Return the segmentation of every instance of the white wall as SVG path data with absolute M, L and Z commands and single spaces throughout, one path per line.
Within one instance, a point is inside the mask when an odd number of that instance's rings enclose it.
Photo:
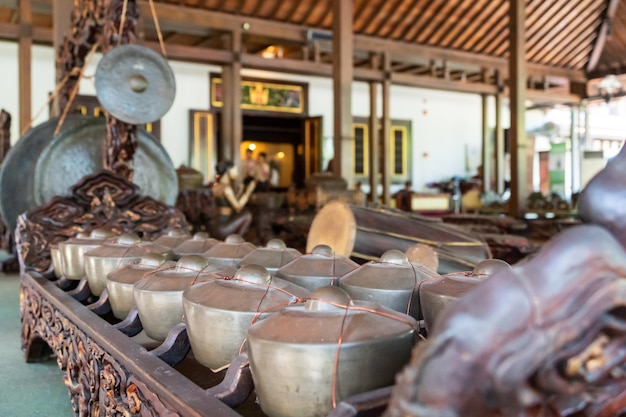
M 17 43 L 0 42 L 0 107 L 9 112 L 12 118 L 11 131 L 11 142 L 14 143 L 19 137 L 18 127 L 19 125 L 19 99 L 18 70 L 17 61 L 18 47 Z
M 455 93 L 435 90 L 412 88 L 400 86 L 391 86 L 391 116 L 395 119 L 411 120 L 413 137 L 412 160 L 414 190 L 423 189 L 428 182 L 444 180 L 454 175 L 473 175 L 480 163 L 481 143 L 481 112 L 482 107 L 480 95 Z M 328 78 L 287 75 L 263 71 L 244 70 L 243 76 L 289 80 L 309 83 L 309 115 L 314 116 L 320 115 L 324 117 L 323 137 L 333 140 L 333 118 L 332 79 Z M 352 107 L 354 116 L 369 117 L 369 86 L 362 82 L 354 82 L 353 87 Z M 382 115 L 382 100 L 378 99 L 378 114 Z
M 413 137 L 412 153 L 413 181 L 415 190 L 423 189 L 426 183 L 443 180 L 455 175 L 472 175 L 480 162 L 481 132 L 481 99 L 479 95 L 455 93 L 434 90 L 392 86 L 391 93 L 391 118 L 411 120 Z M 169 112 L 163 117 L 161 131 L 162 142 L 176 167 L 188 161 L 189 122 L 187 113 L 191 109 L 209 109 L 209 72 L 220 72 L 220 67 L 207 65 L 177 62 L 170 62 L 176 77 L 177 90 L 176 99 Z M 314 116 L 323 116 L 323 137 L 332 141 L 333 124 L 332 80 L 328 78 L 302 76 L 244 69 L 242 76 L 305 82 L 309 84 L 309 115 Z M 12 133 L 12 143 L 18 139 L 19 114 L 17 66 L 17 43 L 0 42 L 0 74 L 2 78 L 0 85 L 0 107 L 4 107 L 13 116 Z M 54 90 L 54 55 L 50 47 L 34 46 L 33 51 L 33 80 L 32 107 L 33 115 L 46 101 L 49 93 Z M 354 116 L 369 116 L 369 92 L 367 83 L 354 82 L 352 105 Z M 81 83 L 80 94 L 96 94 L 92 76 L 100 57 L 96 54 L 85 73 L 87 78 Z M 44 122 L 48 116 L 47 108 L 34 124 Z

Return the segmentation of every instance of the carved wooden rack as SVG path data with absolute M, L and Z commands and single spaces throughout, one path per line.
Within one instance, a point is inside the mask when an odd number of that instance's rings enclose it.
M 62 290 L 53 282 L 36 273 L 24 273 L 22 277 L 21 293 L 23 325 L 22 334 L 25 341 L 30 341 L 26 348 L 26 361 L 33 362 L 46 356 L 46 345 L 50 347 L 56 355 L 59 366 L 65 373 L 64 377 L 76 415 L 130 415 L 153 416 L 162 415 L 240 417 L 238 413 L 160 359 Z
M 73 187 L 69 197 L 57 197 L 45 205 L 34 209 L 20 216 L 16 236 L 22 278 L 20 290 L 22 326 L 22 346 L 27 361 L 32 362 L 48 358 L 50 349 L 56 356 L 59 367 L 65 372 L 64 381 L 68 388 L 76 416 L 183 416 L 250 417 L 265 416 L 256 402 L 251 375 L 245 354 L 234 359 L 227 370 L 215 373 L 198 363 L 193 356 L 184 323 L 176 326 L 162 344 L 142 336 L 142 327 L 135 309 L 121 322 L 112 315 L 106 289 L 98 299 L 90 293 L 86 279 L 75 281 L 54 278 L 50 263 L 49 245 L 78 232 L 87 232 L 97 227 L 108 226 L 119 232 L 135 232 L 151 239 L 174 227 L 188 227 L 180 212 L 150 198 L 138 196 L 138 188 L 125 179 L 109 172 L 102 172 L 85 178 Z M 346 399 L 330 413 L 335 417 L 378 416 L 387 404 L 391 389 L 384 389 Z
M 85 305 L 78 300 L 81 292 L 62 290 L 57 283 L 36 272 L 23 272 L 20 291 L 22 322 L 22 341 L 27 362 L 33 362 L 48 358 L 50 349 L 56 354 L 58 365 L 65 373 L 63 379 L 68 388 L 72 405 L 77 416 L 125 415 L 136 416 L 201 416 L 224 417 L 265 417 L 256 401 L 246 355 L 235 358 L 227 371 L 215 373 L 199 364 L 190 350 L 184 323 L 172 330 L 165 342 L 155 348 L 145 339 L 130 337 L 142 329 L 132 312 L 126 320 L 118 323 L 113 322 L 105 291 L 96 303 Z M 346 399 L 330 412 L 329 417 L 378 417 L 386 407 L 391 391 L 389 387 Z

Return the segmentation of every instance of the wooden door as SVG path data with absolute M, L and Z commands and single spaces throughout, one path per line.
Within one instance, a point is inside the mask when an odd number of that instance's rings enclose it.
M 304 126 L 304 134 L 305 138 L 304 145 L 305 174 L 305 178 L 309 178 L 312 173 L 323 171 L 321 149 L 322 151 L 322 119 L 321 115 L 316 117 L 309 117 L 305 119 Z
M 215 168 L 218 153 L 216 135 L 216 125 L 215 127 L 216 116 L 214 112 L 205 110 L 189 110 L 190 129 L 189 150 L 189 166 L 201 172 L 204 177 L 204 183 L 215 180 Z

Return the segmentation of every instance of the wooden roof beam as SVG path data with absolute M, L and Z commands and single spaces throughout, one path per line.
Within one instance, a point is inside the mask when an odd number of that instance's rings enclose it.
M 602 78 L 608 75 L 615 74 L 622 74 L 626 73 L 626 65 L 623 64 L 621 65 L 604 66 L 588 73 L 589 80 L 593 79 Z
M 612 21 L 615 15 L 615 12 L 619 3 L 619 0 L 609 0 L 605 16 L 599 29 L 595 44 L 593 48 L 585 71 L 590 74 L 596 67 L 599 61 Z
M 508 72 L 508 66 L 507 59 L 485 55 L 447 49 L 438 47 L 421 45 L 404 42 L 393 41 L 372 37 L 360 35 L 354 35 L 355 50 L 362 50 L 374 52 L 379 52 L 388 51 L 394 60 L 396 56 L 408 62 L 411 56 L 439 60 L 445 60 L 456 63 L 475 65 L 494 69 L 498 69 L 504 72 Z M 548 75 L 564 77 L 572 80 L 581 81 L 585 81 L 587 76 L 581 71 L 557 68 L 544 65 L 529 63 L 527 69 L 528 73 L 534 75 Z
M 0 23 L 0 39 L 4 40 L 15 41 L 19 40 L 20 29 L 20 25 L 17 23 Z M 51 45 L 52 43 L 53 33 L 51 28 L 32 27 L 32 34 L 31 38 L 34 44 L 47 44 Z
M 256 18 L 230 14 L 194 8 L 186 8 L 174 5 L 161 3 L 154 3 L 155 9 L 161 25 L 168 24 L 171 28 L 184 33 L 191 26 L 229 31 L 239 30 L 246 24 L 245 33 L 251 33 L 275 38 L 302 42 L 306 42 L 307 28 L 302 26 Z M 148 0 L 140 0 L 136 2 L 140 9 L 140 15 L 151 21 L 152 17 Z

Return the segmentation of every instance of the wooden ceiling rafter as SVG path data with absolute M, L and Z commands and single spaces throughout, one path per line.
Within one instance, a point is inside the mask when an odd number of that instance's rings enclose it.
M 361 34 L 366 34 L 366 30 L 370 23 L 376 19 L 378 15 L 378 10 L 374 2 L 364 1 L 368 4 L 361 11 L 360 15 L 355 15 L 353 27 L 355 28 L 354 32 Z
M 491 26 L 487 24 L 488 31 L 470 47 L 467 49 L 473 52 L 483 54 L 490 44 L 504 40 L 508 43 L 508 37 L 507 39 L 509 21 L 508 16 L 508 7 L 506 7 L 497 9 L 496 13 L 490 18 L 489 22 L 497 22 Z
M 540 0 L 532 3 L 531 7 L 527 8 L 527 12 L 526 27 L 527 33 L 533 33 L 545 23 L 547 11 L 552 7 L 552 3 L 547 1 Z
M 353 0 L 354 4 L 353 18 L 355 59 L 360 63 L 369 53 L 379 54 L 387 50 L 394 60 L 394 71 L 402 74 L 401 80 L 421 73 L 427 59 L 437 61 L 436 77 L 449 74 L 449 80 L 473 83 L 476 77 L 471 65 L 508 75 L 508 48 L 509 0 Z M 283 48 L 291 66 L 300 59 L 315 55 L 315 43 L 308 39 L 311 28 L 328 32 L 332 25 L 332 0 L 154 0 L 167 45 L 197 48 L 224 48 L 216 43 L 216 34 L 243 30 L 242 42 L 252 56 L 272 41 Z M 611 73 L 626 67 L 626 0 L 526 0 L 524 5 L 526 17 L 528 71 L 536 77 L 547 76 L 567 78 L 576 82 L 584 82 L 588 77 Z M 50 31 L 51 0 L 31 0 L 33 12 L 33 29 Z M 14 28 L 9 26 L 19 0 L 0 0 L 0 37 L 14 38 Z M 156 42 L 156 32 L 151 21 L 148 0 L 138 0 L 148 42 Z M 330 49 L 324 49 L 320 63 L 329 62 Z M 191 50 L 179 48 L 178 57 Z M 599 49 L 600 37 L 604 32 L 604 45 Z M 412 85 L 421 85 L 421 79 L 411 81 Z M 598 61 L 590 72 L 592 58 Z M 316 44 L 326 48 L 325 41 Z M 422 76 L 429 77 L 432 70 Z
M 439 44 L 439 39 L 446 33 L 450 31 L 450 28 L 456 25 L 458 13 L 462 13 L 461 8 L 465 2 L 470 7 L 469 3 L 458 0 L 451 0 L 446 3 L 446 7 L 444 7 L 438 15 L 432 30 L 428 33 L 423 33 L 418 36 L 417 41 L 418 43 L 429 44 Z
M 421 40 L 428 36 L 436 27 L 440 20 L 440 16 L 449 6 L 451 2 L 457 0 L 443 0 L 438 3 L 435 10 L 426 20 L 424 24 L 411 40 L 412 42 L 420 44 L 427 44 Z
M 250 16 L 259 16 L 260 11 L 263 5 L 263 1 L 256 0 L 256 3 L 251 13 L 250 12 Z
M 548 62 L 555 62 L 561 67 L 578 67 L 572 62 L 574 56 L 584 57 L 586 61 L 588 56 L 586 52 L 590 49 L 591 43 L 584 44 L 573 42 L 568 43 L 570 44 L 564 43 L 562 48 L 555 48 L 555 51 L 546 56 L 542 61 L 543 63 Z M 582 33 L 592 37 L 596 30 L 593 26 L 589 26 L 589 27 Z
M 329 0 L 318 0 L 317 5 L 319 6 L 320 3 L 326 3 L 326 7 L 322 8 L 320 14 L 319 12 L 317 19 L 310 20 L 310 26 L 316 28 L 321 27 L 325 27 L 330 29 L 330 26 L 332 22 L 332 15 L 331 4 Z M 323 23 L 330 15 L 331 21 L 324 26 Z
M 481 36 L 487 31 L 486 23 L 495 9 L 502 8 L 502 4 L 496 1 L 491 1 L 486 4 L 484 8 L 477 8 L 478 12 L 470 22 L 452 42 L 451 47 L 455 49 L 462 49 L 466 50 L 469 49 L 466 44 L 472 35 L 477 36 Z
M 456 21 L 452 28 L 449 29 L 441 38 L 440 44 L 444 47 L 450 47 L 454 39 L 458 37 L 460 33 L 462 33 L 467 30 L 468 26 L 470 26 L 479 14 L 486 6 L 480 2 L 477 2 L 476 7 L 472 7 L 472 3 L 467 3 L 467 9 L 462 11 L 461 12 L 461 18 Z
M 407 4 L 406 14 L 404 19 L 400 19 L 397 24 L 393 27 L 391 31 L 386 34 L 388 38 L 396 40 L 401 38 L 401 34 L 409 27 L 411 26 L 411 22 L 415 20 L 419 14 L 424 2 L 429 0 L 410 0 L 411 2 Z
M 392 62 L 391 67 L 392 71 L 397 72 L 405 72 L 410 70 L 416 67 L 416 65 L 412 63 Z
M 546 63 L 550 62 L 556 55 L 561 55 L 564 50 L 572 51 L 578 43 L 577 39 L 590 39 L 595 29 L 595 25 L 590 18 L 594 15 L 597 11 L 590 7 L 580 9 L 572 20 L 580 27 L 575 31 L 563 31 L 545 48 L 536 52 L 534 56 L 527 57 L 535 62 Z
M 609 0 L 603 17 L 602 18 L 602 22 L 598 30 L 594 47 L 586 67 L 588 72 L 594 69 L 597 65 L 605 45 L 609 30 L 610 30 L 619 4 L 618 0 Z
M 508 56 L 509 52 L 509 37 L 510 31 L 509 31 L 508 25 L 503 27 L 501 31 L 498 32 L 495 38 L 484 47 L 480 52 L 484 54 L 498 56 Z
M 277 16 L 280 9 L 285 3 L 286 2 L 283 2 L 277 1 L 269 10 L 267 17 L 273 20 L 284 21 Z
M 297 10 L 301 7 L 303 3 L 301 2 L 294 2 L 287 8 L 285 8 L 285 14 L 283 19 L 281 20 L 285 21 L 290 22 L 292 21 Z
M 363 28 L 358 25 L 366 24 L 365 20 L 363 19 L 363 15 L 371 3 L 366 0 L 356 0 L 355 2 L 353 14 L 353 25 L 355 33 L 362 33 Z
M 204 48 L 209 47 L 214 44 L 215 40 L 213 36 L 207 36 L 209 37 L 202 38 L 194 45 L 192 46 L 199 48 Z
M 404 0 L 389 0 L 385 2 L 386 11 L 383 9 L 379 14 L 380 18 L 379 18 L 378 22 L 371 31 L 366 31 L 375 36 L 386 37 L 381 31 L 385 28 L 389 28 L 390 22 L 394 22 L 394 18 L 397 22 L 398 16 L 402 12 L 399 9 L 404 2 Z M 374 20 L 371 24 L 375 23 Z
M 321 23 L 321 26 L 330 30 L 332 27 L 332 19 L 333 15 L 331 11 L 330 10 L 330 6 L 334 0 L 328 0 L 329 6 L 328 13 L 325 14 L 324 18 Z
M 256 0 L 245 0 L 240 6 L 240 10 L 241 14 L 245 16 L 249 16 L 253 15 L 254 10 L 257 4 Z
M 413 25 L 408 26 L 406 31 L 402 35 L 400 39 L 407 42 L 411 42 L 418 34 L 420 30 L 422 30 L 424 24 L 433 13 L 433 9 L 436 8 L 438 3 L 437 0 L 431 0 L 426 3 L 421 13 L 418 17 L 417 21 L 413 22 Z
M 305 9 L 306 11 L 302 13 L 300 17 L 295 19 L 291 22 L 299 25 L 303 25 L 310 14 L 315 7 L 315 3 L 314 2 L 310 2 L 308 7 Z
M 586 48 L 579 57 L 574 59 L 572 62 L 572 67 L 584 67 L 588 60 L 588 57 L 591 53 L 593 49 L 593 45 L 587 45 Z
M 471 51 L 475 53 L 481 53 L 490 38 L 497 36 L 508 24 L 508 10 L 509 8 L 507 2 L 498 0 L 499 5 L 491 15 L 487 16 L 487 19 L 484 23 L 480 31 L 467 39 L 462 48 L 464 50 Z
M 548 23 L 544 25 L 538 30 L 527 40 L 526 53 L 527 59 L 534 62 L 538 62 L 534 58 L 543 48 L 554 47 L 554 41 L 558 39 L 563 33 L 565 25 L 564 21 L 571 19 L 575 15 L 578 2 L 573 2 L 569 0 L 561 0 L 566 2 L 562 6 L 557 8 L 557 4 L 552 10 L 556 9 Z M 579 28 L 577 27 L 571 31 L 579 34 Z M 579 38 L 578 42 L 582 41 Z

